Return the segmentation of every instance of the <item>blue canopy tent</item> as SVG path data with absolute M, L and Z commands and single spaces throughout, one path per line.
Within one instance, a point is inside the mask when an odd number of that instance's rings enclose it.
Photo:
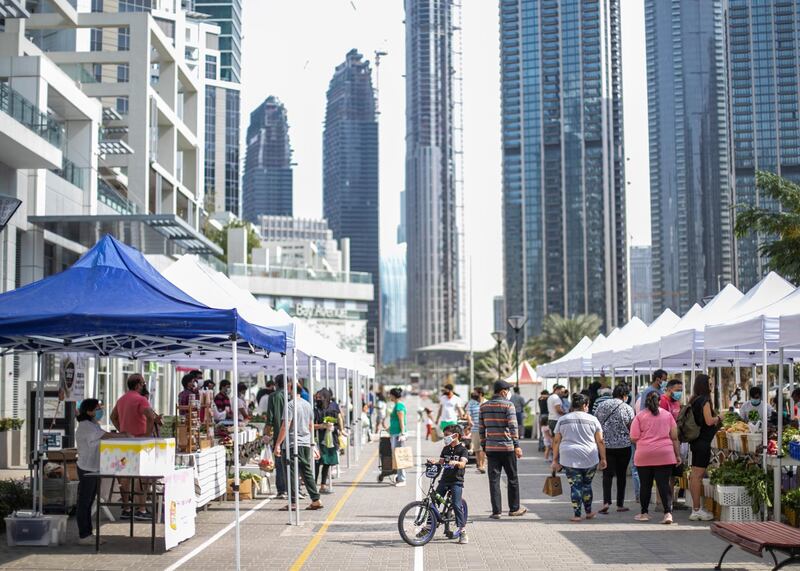
M 40 356 L 37 398 L 37 462 L 39 470 L 34 483 L 34 509 L 41 504 L 41 486 L 43 411 L 43 389 L 41 379 L 41 355 L 49 352 L 72 351 L 136 359 L 150 358 L 156 360 L 169 353 L 231 349 L 234 380 L 237 375 L 237 354 L 267 355 L 271 352 L 286 353 L 286 336 L 284 332 L 254 325 L 243 319 L 235 309 L 213 309 L 197 301 L 176 287 L 151 266 L 141 253 L 109 236 L 105 236 L 70 268 L 58 274 L 0 295 L 0 356 L 9 352 L 35 352 Z M 235 483 L 238 490 L 238 441 L 234 438 Z M 237 491 L 235 498 L 237 529 L 239 501 Z M 234 415 L 234 428 L 238 430 L 238 415 Z

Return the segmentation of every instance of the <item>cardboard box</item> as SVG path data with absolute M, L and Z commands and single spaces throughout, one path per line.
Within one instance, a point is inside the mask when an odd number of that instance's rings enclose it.
M 239 495 L 240 499 L 248 499 L 248 500 L 253 498 L 253 491 L 252 486 L 254 480 L 249 479 L 245 480 L 240 480 L 240 484 Z M 232 479 L 228 479 L 227 490 L 227 500 L 235 500 L 234 494 L 232 490 L 234 479 L 230 478 Z

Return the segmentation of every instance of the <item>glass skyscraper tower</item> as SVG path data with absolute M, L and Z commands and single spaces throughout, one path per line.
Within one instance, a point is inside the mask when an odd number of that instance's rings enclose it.
M 774 172 L 796 183 L 800 183 L 800 42 L 797 37 L 800 26 L 800 0 L 728 0 L 728 69 L 730 85 L 730 126 L 734 184 L 734 203 L 748 203 L 777 208 L 777 204 L 761 195 L 755 187 L 755 170 Z M 759 239 L 747 237 L 736 241 L 736 266 L 739 288 L 744 291 L 754 285 L 767 270 L 766 261 L 757 254 Z
M 374 353 L 379 346 L 380 326 L 380 243 L 379 230 L 378 125 L 370 64 L 354 49 L 347 53 L 345 61 L 337 67 L 329 85 L 323 141 L 323 212 L 335 239 L 350 238 L 350 268 L 355 271 L 371 273 L 376 291 L 374 301 L 369 304 L 367 319 L 367 350 Z
M 260 228 L 259 216 L 266 215 L 293 216 L 293 176 L 287 112 L 283 104 L 275 96 L 270 96 L 251 113 L 249 126 L 247 131 L 245 169 L 243 180 L 243 207 L 242 218 L 255 224 Z
M 666 307 L 682 315 L 703 298 L 715 294 L 733 279 L 733 265 L 727 117 L 724 0 L 645 0 L 647 63 L 652 240 L 653 313 L 658 316 Z
M 407 243 L 407 303 L 408 351 L 458 338 L 463 320 L 463 279 L 461 171 L 460 49 L 460 3 L 456 0 L 405 0 L 406 62 L 406 153 L 405 236 Z
M 500 0 L 504 258 L 504 291 L 507 315 L 527 315 L 526 335 L 537 334 L 544 316 L 551 313 L 568 316 L 587 313 L 599 314 L 607 328 L 627 322 L 627 273 L 619 0 Z
M 194 10 L 209 15 L 212 22 L 220 26 L 219 44 L 220 56 L 220 80 L 237 83 L 241 83 L 242 4 L 242 0 L 193 0 Z

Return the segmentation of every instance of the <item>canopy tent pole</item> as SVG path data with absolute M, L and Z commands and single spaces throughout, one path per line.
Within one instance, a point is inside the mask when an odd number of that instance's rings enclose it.
M 777 402 L 778 417 L 777 422 L 777 435 L 778 451 L 776 457 L 776 465 L 773 472 L 774 482 L 773 517 L 774 521 L 781 522 L 781 482 L 782 444 L 783 430 L 783 402 L 784 354 L 784 349 L 780 347 L 779 352 L 778 387 Z M 762 422 L 763 429 L 766 433 L 766 423 Z
M 362 380 L 360 374 L 356 371 L 354 371 L 353 384 L 354 382 L 354 406 L 353 411 L 356 430 L 356 445 L 354 449 L 354 459 L 358 463 L 363 435 L 361 419 L 362 407 L 362 389 L 361 384 Z
M 238 359 L 237 355 L 238 343 L 236 335 L 233 335 L 231 344 L 232 352 L 232 374 L 231 384 L 236 392 L 232 391 L 236 400 L 233 416 L 233 432 L 234 436 L 233 441 L 234 447 L 233 451 L 234 461 L 234 482 L 233 486 L 234 498 L 235 528 L 235 567 L 237 571 L 240 569 L 240 495 L 239 491 L 240 481 L 240 467 L 238 431 L 239 426 L 238 387 Z
M 298 526 L 300 525 L 299 490 L 299 466 L 298 429 L 297 425 L 298 413 L 297 399 L 301 398 L 297 392 L 297 355 L 296 348 L 292 348 L 292 355 L 293 369 L 292 392 L 293 408 L 292 429 L 294 442 L 293 443 L 293 458 L 292 460 L 294 469 L 293 474 L 293 482 L 289 483 L 294 486 L 295 496 L 296 500 L 295 521 Z
M 735 390 L 741 390 L 741 370 L 740 366 L 741 366 L 738 354 L 738 347 L 735 356 L 734 361 L 735 383 L 736 385 Z M 740 399 L 741 402 L 741 396 Z
M 34 479 L 34 484 L 32 488 L 32 492 L 33 512 L 42 511 L 43 503 L 43 484 L 42 480 L 43 474 L 42 447 L 44 420 L 44 410 L 43 403 L 44 399 L 42 377 L 42 357 L 43 353 L 40 350 L 37 354 L 37 371 L 36 400 L 35 404 L 36 416 L 35 422 L 36 448 Z
M 767 461 L 768 433 L 766 424 L 768 417 L 767 413 L 768 407 L 768 359 L 766 339 L 764 339 L 762 352 L 763 364 L 762 395 L 761 411 L 762 427 L 762 443 L 763 447 L 762 454 L 762 465 L 765 475 L 767 472 Z M 765 522 L 768 518 L 767 510 L 764 510 L 763 518 Z
M 315 392 L 314 375 L 313 364 L 314 360 L 312 356 L 308 355 L 308 389 L 312 405 L 312 424 L 313 422 L 314 405 L 315 401 L 314 398 Z M 311 473 L 316 475 L 316 463 L 313 452 L 317 442 L 317 436 L 316 431 L 312 431 L 311 438 L 312 448 L 310 457 L 311 467 Z
M 690 378 L 691 390 L 693 391 L 694 387 L 695 375 L 695 350 L 693 345 L 691 352 L 690 371 Z
M 716 393 L 717 405 L 717 409 L 721 412 L 723 408 L 722 397 L 722 367 L 717 365 Z
M 326 361 L 325 368 L 325 389 L 329 391 L 329 379 L 330 363 Z
M 694 388 L 692 387 L 686 387 L 685 378 L 685 370 L 681 370 L 681 381 L 683 385 L 682 397 L 681 402 L 682 400 L 682 404 L 685 404 L 687 399 L 687 392 L 689 392 Z
M 348 432 L 348 444 L 346 452 L 346 466 L 349 470 L 351 464 L 352 432 L 351 394 L 350 391 L 350 370 L 345 368 L 345 376 L 343 384 L 344 390 L 346 427 Z
M 333 363 L 333 384 L 334 398 L 341 414 L 342 414 L 340 405 L 341 403 L 339 388 L 339 376 L 338 363 Z M 335 467 L 336 471 L 335 478 L 338 479 L 340 474 L 339 471 L 339 464 L 337 463 Z M 330 475 L 331 490 L 333 488 L 334 474 Z M 336 441 L 335 446 L 337 449 L 337 454 L 340 446 Z M 344 415 L 342 415 L 342 422 L 344 425 Z
M 288 395 L 290 380 L 288 374 L 288 366 L 286 353 L 283 354 L 284 396 L 284 415 L 283 425 L 285 428 L 285 437 L 283 446 L 287 453 L 282 455 L 284 460 L 286 476 L 285 480 L 286 484 L 288 504 L 289 508 L 288 515 L 289 520 L 288 525 L 293 525 L 293 514 L 291 508 L 293 500 L 295 497 L 291 483 L 291 472 L 289 463 L 291 459 L 288 453 L 289 448 L 288 443 L 288 428 L 289 424 L 288 409 L 289 396 Z
M 791 396 L 795 389 L 794 368 L 794 358 L 790 357 L 788 360 L 789 365 L 788 369 L 789 381 L 790 407 L 790 419 L 795 419 L 795 407 L 798 403 Z
M 111 379 L 111 362 L 110 357 L 105 357 L 106 362 L 105 387 L 104 398 L 106 407 L 108 407 L 112 401 L 110 397 Z M 105 429 L 108 433 L 110 430 L 110 413 L 104 415 L 105 421 Z

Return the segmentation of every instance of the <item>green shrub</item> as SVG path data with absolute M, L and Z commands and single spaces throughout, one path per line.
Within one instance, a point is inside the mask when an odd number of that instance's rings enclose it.
M 5 525 L 4 518 L 10 515 L 16 510 L 25 509 L 30 509 L 32 505 L 32 493 L 28 483 L 22 480 L 17 480 L 10 479 L 0 481 L 0 529 L 4 529 Z

